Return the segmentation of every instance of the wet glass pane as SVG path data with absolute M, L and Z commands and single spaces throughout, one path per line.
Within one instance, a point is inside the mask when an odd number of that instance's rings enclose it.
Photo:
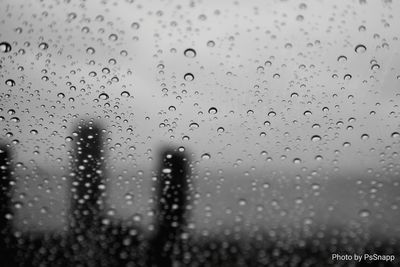
M 0 266 L 399 266 L 400 249 L 400 122 L 400 2 L 395 0 L 273 1 L 198 0 L 194 1 L 159 0 L 91 1 L 55 0 L 1 0 L 0 8 Z

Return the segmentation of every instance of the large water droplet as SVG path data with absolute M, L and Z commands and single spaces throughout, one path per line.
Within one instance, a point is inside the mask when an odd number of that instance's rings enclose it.
M 7 53 L 11 51 L 12 49 L 11 45 L 7 42 L 1 42 L 0 45 L 0 51 L 4 53 Z
M 195 50 L 191 48 L 189 48 L 184 51 L 184 55 L 189 58 L 193 58 L 196 57 L 197 54 Z
M 42 50 L 44 50 L 48 49 L 49 45 L 47 43 L 43 42 L 39 44 L 39 48 Z
M 320 139 L 322 138 L 318 135 L 313 135 L 311 138 L 312 141 L 315 142 L 322 140 Z
M 355 48 L 355 52 L 358 53 L 365 53 L 367 49 L 366 46 L 365 46 L 361 44 L 357 45 Z
M 104 93 L 101 93 L 99 96 L 99 97 L 101 100 L 105 100 L 109 99 L 109 98 L 108 94 Z
M 11 87 L 15 86 L 15 81 L 11 79 L 7 79 L 5 82 L 5 84 Z
M 184 76 L 184 80 L 189 81 L 193 81 L 194 79 L 194 75 L 191 73 L 186 73 Z

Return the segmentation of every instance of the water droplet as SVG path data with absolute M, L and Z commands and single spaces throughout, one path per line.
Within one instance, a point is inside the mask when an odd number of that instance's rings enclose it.
M 189 81 L 193 81 L 194 79 L 194 75 L 191 73 L 186 73 L 184 76 L 184 80 Z
M 140 28 L 140 24 L 136 22 L 134 22 L 131 24 L 131 28 L 135 30 L 139 29 Z
M 127 91 L 122 91 L 121 94 L 122 97 L 130 97 L 130 93 Z
M 195 129 L 199 128 L 199 124 L 198 124 L 194 122 L 192 122 L 191 124 L 190 122 L 189 128 L 194 129 Z
M 343 145 L 343 147 L 350 147 L 351 145 L 351 143 L 349 142 L 344 142 Z
M 314 135 L 311 137 L 311 141 L 316 142 L 321 140 L 321 137 L 318 135 Z
M 118 40 L 118 36 L 117 35 L 113 33 L 114 34 L 110 34 L 108 38 L 110 41 L 117 41 Z
M 362 140 L 368 140 L 369 139 L 369 135 L 367 134 L 362 134 L 361 137 Z
M 203 153 L 205 154 L 202 154 L 201 158 L 205 160 L 207 160 L 211 158 L 210 154 L 207 153 Z
M 49 46 L 47 43 L 43 42 L 39 44 L 39 48 L 42 50 L 47 50 Z
M 210 47 L 214 47 L 215 46 L 215 42 L 211 40 L 210 39 L 207 43 L 207 46 Z
M 245 206 L 247 203 L 246 199 L 239 199 L 239 205 L 241 206 Z
M 213 107 L 211 107 L 210 109 L 209 107 L 208 113 L 211 114 L 216 114 L 217 112 L 217 108 Z
M 376 70 L 380 69 L 380 65 L 378 64 L 374 64 L 371 66 L 371 70 Z
M 361 53 L 365 53 L 367 49 L 366 46 L 365 46 L 361 44 L 357 45 L 355 48 L 355 52 L 360 54 Z
M 302 162 L 300 158 L 294 158 L 293 161 L 294 164 L 300 164 Z
M 171 168 L 163 168 L 162 171 L 162 173 L 167 174 L 171 173 L 172 172 Z
M 101 100 L 105 100 L 109 99 L 109 98 L 108 94 L 104 93 L 101 93 L 99 96 L 99 97 Z
M 342 55 L 338 57 L 337 60 L 337 61 L 342 63 L 347 61 L 347 57 L 343 55 Z
M 194 49 L 190 48 L 189 48 L 184 51 L 184 55 L 189 58 L 193 58 L 196 57 L 196 51 Z
M 88 47 L 86 50 L 87 54 L 91 55 L 95 53 L 95 49 L 92 47 Z
M 370 216 L 370 211 L 366 209 L 364 209 L 359 212 L 359 216 L 363 218 L 366 218 Z
M 400 133 L 396 132 L 393 132 L 391 135 L 392 138 L 399 138 L 400 137 Z
M 11 87 L 15 86 L 15 81 L 11 79 L 7 79 L 5 82 L 5 84 Z
M 346 80 L 351 80 L 352 76 L 353 75 L 347 74 L 345 74 L 343 79 Z
M 1 42 L 0 45 L 0 51 L 4 53 L 7 53 L 11 51 L 12 49 L 11 45 L 7 42 Z

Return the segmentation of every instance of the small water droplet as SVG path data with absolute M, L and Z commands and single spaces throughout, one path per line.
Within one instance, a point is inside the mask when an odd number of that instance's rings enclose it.
M 210 47 L 214 47 L 215 46 L 215 42 L 211 40 L 210 39 L 207 43 L 207 46 Z
M 359 216 L 363 218 L 366 218 L 370 216 L 370 211 L 366 209 L 364 209 L 359 212 Z

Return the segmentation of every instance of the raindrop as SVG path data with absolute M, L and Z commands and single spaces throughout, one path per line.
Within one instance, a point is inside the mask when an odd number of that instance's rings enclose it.
M 184 80 L 189 81 L 193 81 L 194 79 L 194 75 L 191 73 L 186 73 L 184 76 Z
M 362 140 L 368 140 L 369 139 L 369 135 L 367 134 L 362 134 L 361 137 Z
M 122 97 L 130 97 L 130 93 L 127 91 L 122 91 L 121 94 Z
M 199 124 L 198 124 L 194 122 L 192 123 L 190 123 L 189 128 L 194 129 L 199 128 Z
M 95 53 L 95 49 L 92 47 L 88 47 L 86 50 L 87 54 L 91 55 Z
M 218 112 L 217 109 L 218 108 L 212 107 L 210 109 L 209 107 L 208 113 L 211 114 L 216 114 Z
M 135 30 L 139 29 L 140 28 L 140 24 L 136 22 L 134 22 L 131 24 L 131 28 Z
M 349 142 L 344 142 L 343 145 L 343 147 L 350 147 L 351 145 L 351 143 Z
M 371 70 L 376 70 L 380 69 L 380 65 L 378 64 L 374 64 L 371 66 Z
M 118 40 L 118 36 L 117 35 L 113 33 L 114 34 L 110 34 L 108 38 L 110 41 L 117 41 Z
M 193 58 L 196 57 L 197 54 L 195 50 L 191 48 L 189 48 L 184 51 L 184 55 L 189 58 Z
M 5 84 L 11 87 L 15 86 L 15 81 L 11 79 L 7 79 L 5 82 Z
M 314 135 L 311 137 L 311 141 L 316 142 L 321 140 L 321 137 L 318 135 Z
M 361 44 L 357 45 L 355 48 L 355 52 L 360 54 L 361 53 L 365 53 L 367 49 L 366 46 L 365 46 Z
M 104 93 L 101 93 L 99 96 L 99 97 L 101 100 L 105 100 L 109 99 L 109 98 L 108 94 Z
M 295 158 L 294 160 L 293 158 L 293 163 L 296 164 L 300 164 L 301 163 L 301 159 L 299 158 Z
M 215 46 L 215 42 L 211 40 L 210 39 L 207 43 L 207 46 L 210 47 L 214 47 Z
M 7 42 L 1 42 L 0 45 L 0 51 L 4 53 L 7 53 L 11 51 L 12 49 L 11 45 Z
M 359 212 L 359 216 L 363 218 L 366 218 L 370 216 L 370 211 L 366 209 L 364 209 Z
M 47 43 L 43 42 L 39 44 L 39 48 L 42 50 L 45 50 L 49 48 L 47 47 L 49 47 Z
M 163 168 L 162 171 L 162 173 L 167 174 L 171 173 L 172 172 L 171 168 Z
M 399 138 L 400 137 L 400 133 L 396 132 L 393 132 L 391 135 L 392 138 Z
M 344 74 L 344 80 L 351 80 L 352 76 L 350 74 L 346 74 L 345 76 Z
M 347 61 L 347 57 L 343 55 L 342 55 L 338 57 L 337 60 L 337 61 L 342 63 Z
M 211 158 L 210 154 L 206 153 L 203 153 L 205 154 L 202 154 L 201 158 L 207 160 Z

